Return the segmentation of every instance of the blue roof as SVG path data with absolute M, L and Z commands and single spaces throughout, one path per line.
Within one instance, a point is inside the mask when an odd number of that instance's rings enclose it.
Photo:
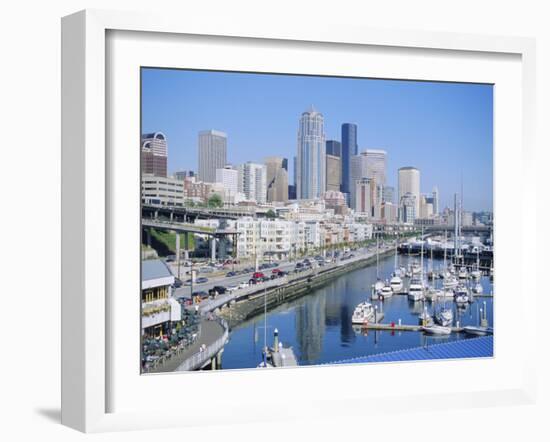
M 146 281 L 151 280 L 169 277 L 173 276 L 172 274 L 165 264 L 165 263 L 157 259 L 152 260 L 148 260 L 142 261 L 142 281 Z
M 364 363 L 381 362 L 416 361 L 421 360 L 448 359 L 493 357 L 493 335 L 480 337 L 464 339 L 456 341 L 430 345 L 425 347 L 420 347 L 384 353 L 376 354 L 333 362 L 333 364 Z

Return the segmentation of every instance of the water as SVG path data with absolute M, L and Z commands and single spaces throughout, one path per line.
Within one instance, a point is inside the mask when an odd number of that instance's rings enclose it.
M 285 347 L 292 346 L 300 365 L 315 365 L 379 353 L 468 338 L 463 333 L 440 337 L 429 337 L 420 332 L 365 331 L 351 325 L 351 317 L 356 305 L 370 298 L 371 285 L 376 281 L 376 265 L 352 271 L 334 280 L 328 284 L 297 300 L 282 305 L 267 313 L 267 344 L 273 345 L 273 329 L 278 328 L 280 340 Z M 222 358 L 222 369 L 255 368 L 261 360 L 261 352 L 264 345 L 264 315 L 260 315 L 236 327 L 232 332 Z M 405 295 L 395 295 L 383 302 L 384 323 L 401 320 L 403 324 L 418 324 L 418 315 L 422 312 L 423 304 L 410 302 Z M 453 308 L 455 319 L 459 316 L 461 325 L 478 325 L 480 308 L 486 303 L 488 324 L 493 326 L 493 298 L 482 297 L 458 312 L 454 301 L 448 300 L 445 306 Z M 389 278 L 394 269 L 394 256 L 380 260 L 379 273 L 381 278 Z M 481 281 L 484 295 L 491 293 L 492 287 L 488 277 L 483 276 Z M 407 266 L 409 257 L 401 256 L 400 265 Z M 442 267 L 442 261 L 434 260 L 434 269 Z M 426 301 L 429 310 L 433 311 L 433 304 Z

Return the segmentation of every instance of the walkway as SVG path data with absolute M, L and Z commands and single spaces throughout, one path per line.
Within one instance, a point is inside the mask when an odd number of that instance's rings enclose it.
M 156 373 L 176 371 L 185 361 L 200 353 L 200 347 L 205 344 L 208 349 L 223 337 L 226 330 L 217 320 L 213 320 L 201 319 L 201 332 L 199 338 L 189 347 L 177 355 L 172 357 L 163 364 L 147 373 Z M 197 369 L 193 367 L 192 369 Z

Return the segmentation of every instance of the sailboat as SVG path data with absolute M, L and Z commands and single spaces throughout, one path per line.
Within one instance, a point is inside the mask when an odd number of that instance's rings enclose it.
M 376 295 L 379 295 L 384 286 L 384 282 L 380 279 L 379 274 L 379 240 L 377 235 L 376 242 L 376 276 L 377 280 L 375 284 L 374 285 L 374 290 Z
M 480 264 L 479 257 L 479 247 L 477 247 L 476 250 L 476 267 L 475 269 L 471 271 L 470 275 L 474 280 L 479 281 L 481 278 Z
M 420 277 L 415 276 L 414 271 L 410 283 L 408 293 L 408 299 L 415 302 L 420 301 L 425 299 L 425 295 L 424 293 L 425 289 L 423 276 L 423 248 L 424 244 L 423 239 L 423 229 L 422 231 L 422 237 L 420 261 Z
M 400 293 L 403 289 L 403 282 L 400 276 L 401 272 L 400 268 L 398 266 L 398 239 L 396 239 L 395 250 L 395 260 L 394 267 L 395 269 L 394 274 L 390 281 L 390 286 L 393 293 Z

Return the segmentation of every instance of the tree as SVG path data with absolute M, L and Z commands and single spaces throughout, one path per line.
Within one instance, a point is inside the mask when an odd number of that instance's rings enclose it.
M 269 209 L 266 214 L 266 217 L 269 218 L 276 218 L 276 216 L 275 212 L 271 209 Z
M 216 193 L 217 194 L 213 194 L 208 200 L 207 206 L 210 208 L 214 208 L 221 207 L 223 206 L 223 202 L 221 197 L 220 195 Z

